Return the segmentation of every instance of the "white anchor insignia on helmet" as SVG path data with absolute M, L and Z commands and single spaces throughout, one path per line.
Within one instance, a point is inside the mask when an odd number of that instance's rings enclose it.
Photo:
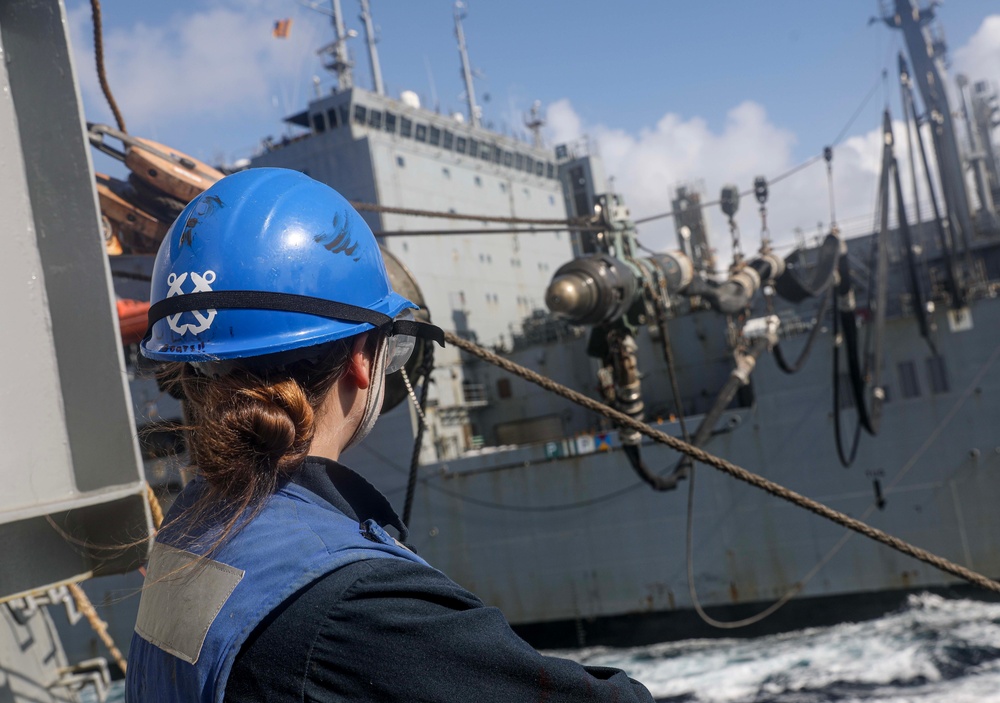
M 187 293 L 206 292 L 212 291 L 211 285 L 216 281 L 216 272 L 209 270 L 201 274 L 196 272 L 172 273 L 166 278 L 169 289 L 166 296 L 168 298 Z M 179 324 L 179 320 L 184 313 L 167 316 L 166 319 L 171 330 L 181 335 L 188 333 L 198 334 L 209 329 L 214 321 L 217 312 L 214 308 L 204 311 L 196 310 L 190 312 L 198 322 Z M 193 290 L 185 291 L 182 287 L 189 277 L 194 286 Z

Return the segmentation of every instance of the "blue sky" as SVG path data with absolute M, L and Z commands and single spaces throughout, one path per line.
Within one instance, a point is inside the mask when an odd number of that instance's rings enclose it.
M 814 154 L 830 143 L 878 79 L 883 65 L 890 68 L 888 95 L 893 105 L 898 103 L 894 66 L 901 39 L 882 24 L 867 25 L 878 4 L 871 0 L 775 0 L 768 2 L 649 0 L 549 2 L 534 0 L 469 0 L 465 28 L 473 65 L 484 74 L 476 85 L 487 120 L 497 128 L 520 128 L 521 115 L 538 99 L 550 116 L 549 135 L 555 139 L 587 134 L 596 137 L 608 167 L 637 215 L 668 209 L 668 188 L 684 180 L 701 179 L 712 196 L 725 180 L 748 186 L 754 173 L 775 173 Z M 103 0 L 109 77 L 132 133 L 149 136 L 210 161 L 248 156 L 264 136 L 282 134 L 281 116 L 305 107 L 316 74 L 327 88 L 332 83 L 313 51 L 333 38 L 328 18 L 289 0 L 177 0 L 167 3 Z M 446 0 L 372 0 L 384 77 L 390 94 L 408 88 L 447 111 L 463 109 L 451 3 Z M 950 2 L 938 9 L 957 68 L 977 77 L 1000 82 L 1000 3 Z M 862 216 L 872 206 L 866 188 L 874 166 L 865 150 L 879 122 L 885 91 L 881 88 L 851 129 L 839 178 L 844 181 L 844 214 Z M 88 120 L 110 121 L 92 67 L 89 2 L 72 0 L 68 4 Z M 777 223 L 784 228 L 815 226 L 815 216 L 791 205 L 791 200 L 815 200 L 826 188 L 819 172 L 814 187 L 789 190 L 788 218 L 776 211 Z M 365 46 L 360 38 L 352 41 L 358 85 L 370 86 Z M 271 23 L 284 16 L 294 18 L 289 40 L 271 38 Z M 357 0 L 342 0 L 348 27 L 362 31 Z M 754 227 L 755 212 L 741 213 L 743 227 Z M 651 236 L 666 239 L 668 230 L 656 229 Z

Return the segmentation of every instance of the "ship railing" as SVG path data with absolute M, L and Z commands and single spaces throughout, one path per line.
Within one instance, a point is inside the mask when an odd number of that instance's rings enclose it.
M 482 407 L 488 405 L 490 401 L 487 390 L 485 385 L 480 383 L 463 382 L 462 386 L 463 400 L 466 407 Z

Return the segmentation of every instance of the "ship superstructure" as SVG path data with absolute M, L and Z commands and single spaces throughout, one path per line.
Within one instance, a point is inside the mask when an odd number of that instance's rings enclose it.
M 470 98 L 468 118 L 459 113 L 447 115 L 423 108 L 416 93 L 405 91 L 397 98 L 360 88 L 347 75 L 344 59 L 329 63 L 339 79 L 336 91 L 311 101 L 307 109 L 286 119 L 295 129 L 293 136 L 265 142 L 263 150 L 252 159 L 251 165 L 294 168 L 330 185 L 350 200 L 382 206 L 442 213 L 440 218 L 389 212 L 362 212 L 385 248 L 404 263 L 418 283 L 435 323 L 491 347 L 511 350 L 524 332 L 523 321 L 544 308 L 544 290 L 556 268 L 579 248 L 578 234 L 540 225 L 510 225 L 446 218 L 457 213 L 519 219 L 558 220 L 589 214 L 594 195 L 605 188 L 602 164 L 586 143 L 547 148 L 479 126 L 478 108 Z M 437 355 L 429 405 L 432 430 L 426 434 L 424 460 L 452 459 L 482 443 L 484 430 L 470 419 L 469 411 L 490 403 L 493 394 L 462 362 L 456 350 L 445 350 Z M 385 431 L 395 435 L 409 423 L 411 436 L 417 419 L 399 409 L 401 426 L 388 419 Z M 338 39 L 331 51 L 339 50 L 346 35 L 335 12 Z M 408 449 L 398 444 L 396 460 L 408 464 Z M 472 87 L 463 45 L 463 62 L 470 92 Z M 461 33 L 461 17 L 456 15 L 456 27 Z
M 437 323 L 503 350 L 507 357 L 679 436 L 683 417 L 696 442 L 751 469 L 991 575 L 1000 574 L 1000 556 L 990 536 L 1000 530 L 988 507 L 1000 454 L 986 418 L 998 416 L 998 231 L 994 225 L 995 176 L 985 85 L 966 90 L 970 152 L 961 148 L 944 91 L 943 47 L 929 28 L 934 11 L 900 0 L 883 8 L 886 25 L 903 30 L 917 79 L 939 171 L 917 168 L 935 196 L 932 219 L 903 228 L 912 216 L 894 206 L 892 175 L 900 172 L 890 147 L 884 152 L 883 231 L 842 243 L 836 234 L 783 260 L 766 249 L 734 262 L 722 276 L 703 221 L 704 194 L 685 187 L 673 199 L 680 251 L 646 256 L 627 238 L 629 212 L 618 196 L 602 193 L 599 160 L 571 161 L 481 129 L 355 88 L 315 101 L 293 120 L 310 132 L 257 157 L 255 164 L 301 167 L 360 201 L 427 210 L 542 217 L 600 213 L 607 229 L 569 239 L 540 234 L 521 277 L 514 260 L 528 261 L 522 235 L 385 237 L 389 247 L 416 274 Z M 664 639 L 702 633 L 686 573 L 684 496 L 648 488 L 686 487 L 689 471 L 677 457 L 491 366 L 450 356 L 435 374 L 439 423 L 450 404 L 463 405 L 452 446 L 425 452 L 411 535 L 423 555 L 502 610 L 532 641 L 557 644 Z M 940 574 L 858 539 L 841 544 L 839 529 L 701 468 L 693 509 L 693 586 L 715 614 L 745 616 L 794 591 L 796 599 L 765 629 L 879 611 L 908 589 L 950 585 Z M 381 487 L 400 500 L 408 447 L 394 455 L 385 434 L 364 444 L 351 458 Z M 796 352 L 808 345 L 813 352 L 796 376 L 781 372 L 750 329 Z M 383 215 L 369 219 L 376 231 L 455 229 L 455 222 Z M 336 156 L 321 147 L 340 128 L 343 147 L 358 156 L 356 170 L 323 166 Z M 862 329 L 875 348 L 855 341 L 837 352 L 845 331 L 835 321 Z M 490 289 L 490 256 L 508 282 L 497 305 Z M 835 262 L 842 261 L 835 310 L 818 301 L 830 295 Z M 789 266 L 796 271 L 798 293 L 772 284 Z M 877 434 L 851 450 L 855 421 Z M 671 291 L 657 306 L 643 289 L 650 281 Z M 844 449 L 851 471 L 841 468 L 834 434 L 840 428 Z M 539 309 L 540 292 L 551 284 L 549 306 L 563 317 Z M 964 177 L 970 166 L 978 189 L 970 199 Z M 754 185 L 761 206 L 768 197 L 765 178 Z M 414 428 L 416 418 L 408 426 L 385 422 L 382 433 Z M 732 189 L 721 197 L 725 207 L 736 208 Z M 455 151 L 459 133 L 467 153 Z

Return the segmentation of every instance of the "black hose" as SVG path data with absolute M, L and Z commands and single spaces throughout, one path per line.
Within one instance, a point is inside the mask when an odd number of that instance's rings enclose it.
M 833 360 L 833 413 L 835 441 L 838 457 L 843 467 L 848 468 L 852 465 L 856 458 L 859 446 L 862 423 L 860 419 L 860 408 L 859 411 L 859 419 L 856 424 L 850 450 L 846 452 L 843 443 L 841 424 L 840 391 L 840 366 L 839 362 L 840 344 L 838 343 L 840 312 L 837 297 L 840 291 L 834 291 L 833 306 L 833 337 L 834 341 Z M 851 314 L 853 320 L 853 312 Z
M 815 323 L 810 333 L 805 345 L 796 361 L 792 364 L 788 363 L 782 351 L 780 344 L 776 344 L 773 349 L 774 357 L 779 368 L 787 374 L 794 374 L 800 371 L 810 355 L 813 346 L 818 336 L 831 294 L 829 290 L 823 296 L 817 309 Z
M 636 474 L 655 491 L 667 491 L 676 489 L 679 481 L 686 477 L 686 471 L 681 472 L 676 470 L 665 476 L 658 475 L 651 471 L 643 461 L 641 457 L 640 445 L 623 445 L 623 450 Z
M 734 370 L 717 396 L 710 410 L 702 419 L 691 443 L 697 447 L 703 446 L 714 430 L 719 420 L 732 401 L 738 391 L 747 381 Z M 768 341 L 764 336 L 755 340 L 751 345 L 746 356 L 756 361 L 759 357 L 768 347 Z M 679 462 L 673 473 L 685 477 L 691 464 L 691 457 L 684 457 Z

